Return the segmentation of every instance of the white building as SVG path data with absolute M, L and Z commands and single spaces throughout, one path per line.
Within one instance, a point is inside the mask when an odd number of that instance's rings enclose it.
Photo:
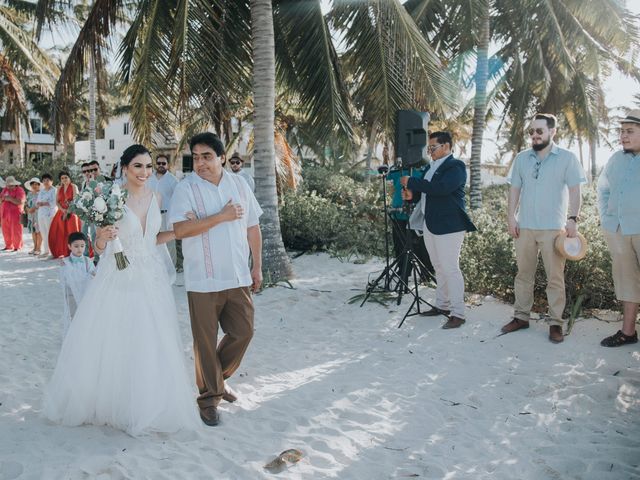
M 96 158 L 99 162 L 103 172 L 109 174 L 113 166 L 118 162 L 123 151 L 129 146 L 137 142 L 132 135 L 132 129 L 129 115 L 122 115 L 110 119 L 104 131 L 104 138 L 96 140 Z M 154 137 L 154 146 L 148 146 L 152 151 L 154 157 L 162 152 L 169 157 L 172 172 L 179 170 L 187 172 L 192 170 L 192 159 L 188 143 L 179 155 L 175 156 L 178 143 L 176 138 L 169 138 L 158 133 Z M 90 146 L 88 140 L 75 142 L 75 164 L 87 163 L 90 158 Z M 245 168 L 251 169 L 251 162 L 247 154 L 248 137 L 240 140 L 233 151 L 238 151 L 245 160 Z
M 62 154 L 63 150 L 61 145 L 56 146 L 55 139 L 46 128 L 42 118 L 34 112 L 30 112 L 30 121 L 32 132 L 30 136 L 25 126 L 21 126 L 21 135 L 23 143 L 23 155 L 26 163 L 40 163 L 43 161 L 50 160 Z M 14 134 L 4 131 L 0 135 L 0 141 L 2 148 L 0 152 L 0 168 L 9 168 L 13 166 L 20 167 L 20 146 Z

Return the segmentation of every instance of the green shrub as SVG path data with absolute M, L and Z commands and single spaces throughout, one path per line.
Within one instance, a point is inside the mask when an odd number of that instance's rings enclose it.
M 311 166 L 303 171 L 303 182 L 298 192 L 290 192 L 284 195 L 280 211 L 281 227 L 285 244 L 288 248 L 302 250 L 328 250 L 345 257 L 355 254 L 384 256 L 384 217 L 380 182 L 360 183 L 342 174 L 320 167 Z M 483 190 L 483 208 L 470 213 L 479 231 L 466 236 L 461 253 L 461 265 L 468 292 L 492 295 L 507 302 L 514 301 L 513 283 L 517 271 L 513 240 L 508 234 L 506 221 L 508 185 L 489 187 Z M 567 313 L 579 295 L 584 294 L 583 308 L 612 308 L 616 305 L 611 274 L 611 259 L 599 225 L 595 187 L 591 185 L 583 188 L 583 202 L 579 229 L 589 242 L 588 256 L 578 262 L 567 261 L 566 268 Z M 546 311 L 546 276 L 540 259 L 536 276 L 534 310 Z
M 297 192 L 286 192 L 281 199 L 280 213 L 281 227 L 284 242 L 287 248 L 303 250 L 330 250 L 338 252 L 368 256 L 373 255 L 384 255 L 384 215 L 379 185 L 359 183 L 343 174 L 317 166 L 310 166 L 303 169 L 303 181 Z

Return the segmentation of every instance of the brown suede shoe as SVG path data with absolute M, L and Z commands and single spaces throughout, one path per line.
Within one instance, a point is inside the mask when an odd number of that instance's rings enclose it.
M 458 328 L 466 322 L 466 320 L 459 317 L 453 316 L 451 316 L 447 322 L 441 327 L 444 329 L 449 329 Z
M 563 342 L 564 338 L 562 327 L 557 325 L 551 325 L 549 331 L 549 340 L 553 343 L 559 343 Z
M 525 329 L 529 328 L 529 321 L 521 320 L 522 319 L 513 318 L 510 322 L 504 325 L 500 330 L 504 333 L 509 333 L 514 332 L 521 329 Z
M 209 406 L 202 409 L 200 409 L 200 416 L 202 420 L 206 425 L 211 426 L 217 426 L 220 421 L 220 417 L 217 411 L 217 407 L 213 406 Z
M 449 316 L 451 312 L 448 310 L 441 309 L 436 307 L 433 307 L 428 310 L 420 313 L 420 315 L 425 316 L 437 316 L 441 315 L 445 316 Z

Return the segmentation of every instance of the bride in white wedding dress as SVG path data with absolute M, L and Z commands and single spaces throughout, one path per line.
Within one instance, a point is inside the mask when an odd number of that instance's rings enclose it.
M 113 226 L 101 230 L 95 243 L 97 251 L 103 250 L 96 277 L 91 281 L 72 321 L 62 346 L 54 373 L 45 391 L 43 411 L 45 416 L 54 422 L 70 426 L 83 424 L 108 425 L 123 430 L 134 436 L 152 432 L 170 432 L 201 427 L 192 389 L 193 382 L 188 378 L 177 320 L 176 308 L 166 268 L 157 245 L 173 239 L 173 232 L 160 232 L 161 217 L 157 195 L 144 186 L 152 168 L 150 154 L 142 145 L 133 145 L 125 150 L 120 160 L 128 194 L 124 217 Z M 118 235 L 130 264 L 123 270 L 117 269 L 110 241 Z

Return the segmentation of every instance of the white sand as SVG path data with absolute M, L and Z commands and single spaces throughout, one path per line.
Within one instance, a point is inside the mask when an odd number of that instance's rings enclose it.
M 0 479 L 196 479 L 325 478 L 358 479 L 416 478 L 439 479 L 640 479 L 640 354 L 638 346 L 609 349 L 598 346 L 599 340 L 620 327 L 593 319 L 578 321 L 562 346 L 549 343 L 545 324 L 533 323 L 529 330 L 498 337 L 499 327 L 510 318 L 511 307 L 490 299 L 469 309 L 467 324 L 455 331 L 441 330 L 442 318 L 409 317 L 402 329 L 395 328 L 410 303 L 406 298 L 400 307 L 368 303 L 362 308 L 347 301 L 364 288 L 368 275 L 380 270 L 380 263 L 348 264 L 324 255 L 308 255 L 295 260 L 294 290 L 279 286 L 257 295 L 256 335 L 240 369 L 230 383 L 241 396 L 237 403 L 221 405 L 222 425 L 199 432 L 134 438 L 108 427 L 59 427 L 41 418 L 42 389 L 52 371 L 61 342 L 61 303 L 55 263 L 20 254 L 0 254 Z M 277 475 L 261 467 L 289 447 L 304 451 L 303 459 Z M 189 368 L 193 363 L 186 300 L 183 287 L 174 287 Z M 433 299 L 433 291 L 423 290 L 424 299 Z

